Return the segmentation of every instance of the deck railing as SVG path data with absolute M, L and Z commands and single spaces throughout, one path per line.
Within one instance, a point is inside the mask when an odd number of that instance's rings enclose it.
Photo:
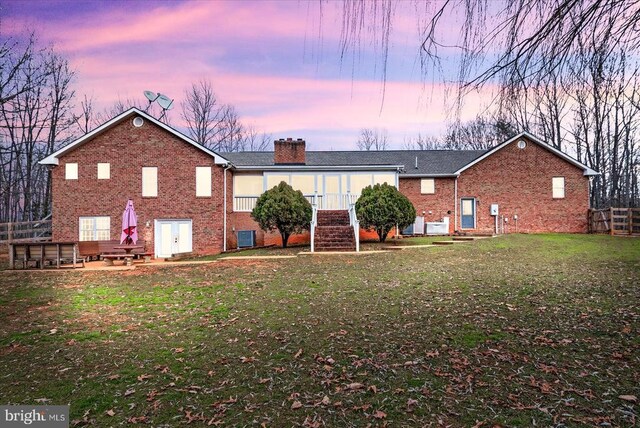
M 314 205 L 314 200 L 317 205 L 318 209 L 327 210 L 345 210 L 349 208 L 350 204 L 355 203 L 360 195 L 357 195 L 348 193 L 344 194 L 338 193 L 329 193 L 325 194 L 316 194 L 318 195 L 308 194 L 304 195 L 311 205 Z M 251 212 L 255 206 L 258 196 L 234 196 L 233 201 L 233 208 L 234 212 Z
M 349 205 L 349 214 L 350 224 L 353 228 L 354 236 L 356 247 L 356 252 L 359 252 L 359 222 L 356 215 L 355 204 L 356 203 L 353 203 Z
M 315 249 L 315 230 L 317 223 L 317 214 L 318 210 L 317 199 L 314 195 L 312 205 L 312 219 L 310 225 L 310 251 L 313 253 Z
M 0 244 L 6 244 L 14 242 L 33 242 L 50 241 L 52 236 L 51 231 L 51 217 L 49 214 L 45 219 L 34 221 L 18 222 L 0 223 Z

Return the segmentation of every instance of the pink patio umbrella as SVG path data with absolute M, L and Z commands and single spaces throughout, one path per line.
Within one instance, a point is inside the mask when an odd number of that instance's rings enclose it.
M 129 199 L 126 207 L 123 213 L 122 219 L 122 223 L 121 244 L 131 245 L 136 243 L 138 239 L 137 222 L 137 217 L 134 208 L 133 201 Z

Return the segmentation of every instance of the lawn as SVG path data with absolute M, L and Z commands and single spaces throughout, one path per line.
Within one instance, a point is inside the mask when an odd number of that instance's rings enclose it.
M 220 426 L 370 426 L 637 426 L 640 389 L 640 240 L 583 235 L 512 235 L 453 246 L 410 249 L 385 253 L 264 260 L 228 260 L 210 264 L 143 268 L 118 272 L 3 272 L 0 276 L 0 386 L 2 404 L 34 403 L 71 404 L 72 426 L 150 425 L 155 426 L 205 425 Z

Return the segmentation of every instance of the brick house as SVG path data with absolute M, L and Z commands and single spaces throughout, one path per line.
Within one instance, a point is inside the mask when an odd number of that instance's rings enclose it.
M 180 252 L 215 253 L 238 246 L 238 237 L 252 236 L 255 246 L 280 242 L 279 234 L 262 232 L 249 215 L 258 196 L 281 181 L 286 181 L 325 211 L 343 210 L 355 201 L 364 187 L 378 183 L 391 183 L 411 200 L 418 214 L 414 232 L 427 232 L 431 226 L 442 233 L 493 233 L 496 226 L 496 218 L 505 219 L 511 231 L 526 232 L 586 232 L 589 203 L 589 178 L 596 172 L 527 133 L 523 133 L 487 151 L 449 150 L 357 152 L 353 151 L 306 151 L 304 140 L 276 140 L 273 152 L 215 153 L 138 109 L 132 108 L 44 159 L 40 163 L 51 166 L 53 205 L 53 240 L 60 241 L 119 239 L 120 217 L 128 198 L 133 199 L 137 212 L 140 238 L 145 239 L 159 258 Z M 291 238 L 291 243 L 310 240 L 308 234 Z M 492 215 L 492 205 L 497 205 L 499 216 Z M 361 238 L 371 237 L 361 230 Z M 419 228 L 424 220 L 427 230 Z

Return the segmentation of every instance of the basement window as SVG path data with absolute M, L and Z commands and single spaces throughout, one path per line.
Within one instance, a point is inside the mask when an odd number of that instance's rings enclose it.
M 552 180 L 552 194 L 554 199 L 560 199 L 565 198 L 565 178 L 563 177 L 553 177 Z
M 435 179 L 431 178 L 423 178 L 425 179 L 421 179 L 421 194 L 435 194 Z

